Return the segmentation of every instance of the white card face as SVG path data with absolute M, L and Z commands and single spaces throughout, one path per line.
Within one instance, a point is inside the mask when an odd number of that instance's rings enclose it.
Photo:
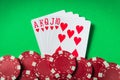
M 49 36 L 47 43 L 48 41 L 49 48 L 47 48 L 48 50 L 48 54 L 52 54 L 56 51 L 56 47 L 57 49 L 60 45 L 60 43 L 57 38 L 59 37 L 57 36 L 59 32 L 60 34 L 62 32 L 60 27 L 61 19 L 59 16 L 60 15 L 55 15 L 50 17 L 49 16 L 49 21 L 51 21 L 51 19 L 54 19 L 54 23 L 56 23 L 54 25 L 50 25 L 50 26 L 54 26 L 55 28 L 52 30 L 48 30 L 49 32 L 48 31 L 49 35 L 48 38 Z M 70 17 L 68 16 L 73 16 L 73 13 L 72 12 L 68 12 L 62 15 L 61 13 L 60 16 L 64 16 L 62 17 L 67 16 Z
M 47 22 L 47 21 L 50 16 L 57 15 L 61 15 L 65 14 L 65 11 L 64 10 L 51 14 L 49 14 L 49 15 L 38 18 L 32 20 L 31 23 L 32 21 L 32 26 L 37 40 L 39 48 L 42 54 L 47 53 L 48 53 L 47 50 L 47 45 L 48 47 L 47 43 L 47 39 L 48 35 L 46 31 L 47 27 L 46 29 L 46 26 L 49 26 Z
M 69 22 L 68 20 L 68 27 L 65 32 L 62 33 L 66 34 L 66 38 L 61 45 L 63 49 L 70 51 L 72 53 L 78 45 L 78 44 L 82 43 L 78 41 L 80 40 L 74 40 L 74 38 L 78 36 L 79 37 L 81 38 L 80 35 L 78 35 L 76 28 L 77 25 L 81 24 L 81 26 L 84 21 L 85 21 L 84 18 L 80 18 L 78 22 L 76 22 L 76 18 L 77 20 L 76 16 L 74 19 L 74 17 L 70 19 L 68 17 Z M 66 19 L 66 21 L 67 21 L 67 20 Z M 75 43 L 75 41 L 76 41 L 76 42 Z M 82 54 L 81 53 L 81 55 L 82 55 Z
M 85 57 L 86 53 L 88 39 L 90 27 L 90 22 L 89 21 L 85 21 L 85 18 L 81 17 L 80 18 L 76 18 L 75 20 L 75 18 L 71 19 L 69 25 L 70 23 L 70 28 L 69 26 L 66 32 L 66 34 L 69 36 L 65 38 L 67 39 L 65 40 L 64 40 L 62 45 L 61 45 L 63 49 L 70 51 L 73 55 L 83 57 Z
M 82 25 L 84 30 L 77 35 L 77 38 L 80 36 L 82 40 L 81 39 L 81 43 L 76 46 L 76 50 L 75 50 L 72 52 L 75 56 L 77 54 L 76 51 L 78 52 L 78 56 L 81 57 L 79 56 L 84 57 L 86 57 L 87 44 L 88 42 L 89 35 L 91 22 L 86 20 L 87 21 L 83 22 L 84 23 L 78 26 L 76 26 L 76 27 L 78 31 L 77 31 L 78 33 L 81 29 L 81 27 Z M 75 22 L 78 22 L 79 20 L 78 18 L 78 21 Z M 76 24 L 77 24 L 78 23 L 76 23 Z
M 73 13 L 69 12 L 65 13 L 67 14 L 61 15 L 56 15 L 51 18 L 55 18 L 55 17 L 60 19 L 60 24 L 58 25 L 55 24 L 54 26 L 58 26 L 58 28 L 53 30 L 53 33 L 51 37 L 52 37 L 49 43 L 50 43 L 49 46 L 52 46 L 50 50 L 50 53 L 52 53 L 56 52 L 56 49 L 59 48 L 61 43 L 60 42 L 58 38 L 58 34 L 61 33 L 62 33 L 61 24 L 62 26 L 61 21 L 63 16 L 64 17 L 65 16 L 69 16 L 67 17 L 72 16 L 73 16 Z M 61 16 L 62 16 L 62 17 L 61 17 Z

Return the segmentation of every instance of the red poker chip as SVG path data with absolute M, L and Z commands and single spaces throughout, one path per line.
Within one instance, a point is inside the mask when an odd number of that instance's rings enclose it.
M 38 60 L 35 70 L 36 75 L 38 76 L 40 80 L 53 80 L 54 78 L 54 77 L 50 69 L 50 62 L 54 61 L 53 60 L 53 57 L 49 55 L 41 55 L 41 59 Z
M 76 80 L 87 80 L 91 79 L 92 71 L 92 67 L 91 63 L 84 58 L 80 57 L 77 57 L 77 67 L 75 73 L 73 74 L 73 78 Z
M 65 75 L 60 75 L 62 76 L 57 79 L 58 80 L 74 80 L 71 74 L 63 74 Z M 55 78 L 55 80 L 56 80 L 56 79 Z
M 57 79 L 62 76 L 64 76 L 64 74 L 71 74 L 75 71 L 76 67 L 76 58 L 70 53 L 66 51 L 59 51 L 56 53 L 54 53 L 53 58 L 54 58 L 52 63 L 50 64 L 52 64 L 51 71 L 54 75 L 56 79 Z
M 98 76 L 99 80 L 120 80 L 120 65 L 118 65 L 114 63 L 109 63 L 109 65 L 104 68 L 103 66 L 99 71 L 99 72 Z
M 14 80 L 19 76 L 21 68 L 20 64 L 18 60 L 19 59 L 17 59 L 13 56 L 8 55 L 6 56 L 0 57 L 0 80 Z
M 40 58 L 40 55 L 37 53 L 33 51 L 25 51 L 27 52 L 23 52 L 19 57 L 19 59 L 23 68 L 23 69 L 34 70 L 35 66 L 36 66 L 37 62 Z
M 24 70 L 23 69 L 22 74 L 19 80 L 39 80 L 36 76 L 33 71 L 29 70 Z
M 89 60 L 91 62 L 93 69 L 93 75 L 92 76 L 93 80 L 97 80 L 98 78 L 98 73 L 101 67 L 105 67 L 108 63 L 104 60 L 102 58 L 96 57 L 94 57 Z

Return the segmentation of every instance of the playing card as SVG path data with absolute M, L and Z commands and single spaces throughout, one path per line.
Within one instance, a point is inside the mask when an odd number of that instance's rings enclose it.
M 38 43 L 38 45 L 40 49 L 41 53 L 48 53 L 47 50 L 47 46 L 48 46 L 47 42 L 48 38 L 47 40 L 48 35 L 46 31 L 47 27 L 48 26 L 49 26 L 47 22 L 48 18 L 48 17 L 59 14 L 60 16 L 60 14 L 64 14 L 66 12 L 64 10 L 51 14 L 41 17 L 34 19 L 31 21 L 34 32 L 35 33 L 36 39 Z
M 77 55 L 81 57 L 85 57 L 86 55 L 87 46 L 89 35 L 91 22 L 87 20 L 83 21 L 84 22 L 80 21 L 82 22 L 80 23 L 77 22 L 81 20 L 80 19 L 81 18 L 76 19 L 75 24 L 79 24 L 75 26 L 76 28 L 76 33 L 77 33 L 75 37 L 74 36 L 74 41 L 76 45 L 76 47 L 72 53 L 73 55 L 77 56 Z
M 55 28 L 51 31 L 51 29 L 49 32 L 51 35 L 48 36 L 50 37 L 48 41 L 49 41 L 48 44 L 49 42 L 48 46 L 49 44 L 49 48 L 48 52 L 50 53 L 54 53 L 56 51 L 56 47 L 57 49 L 60 45 L 60 43 L 57 38 L 59 37 L 57 37 L 58 33 L 61 33 L 60 22 L 61 22 L 61 18 L 58 16 L 60 15 L 55 15 L 50 17 L 49 16 L 49 20 L 57 18 L 59 20 L 56 20 L 56 23 L 58 24 L 54 24 Z M 62 17 L 66 16 L 70 16 L 73 17 L 71 16 L 75 17 L 74 16 L 72 12 L 70 12 L 65 13 L 67 14 L 61 15 L 60 16 L 64 16 Z M 52 24 L 52 26 L 53 26 L 53 25 Z M 51 33 L 52 33 L 53 34 L 51 34 Z
M 63 30 L 63 34 L 67 35 L 66 36 L 65 40 L 62 42 L 61 46 L 62 48 L 71 52 L 73 52 L 77 45 L 74 43 L 77 41 L 74 41 L 74 37 L 76 37 L 77 36 L 76 25 L 79 25 L 75 23 L 77 23 L 76 20 L 78 18 L 74 17 L 76 18 L 73 17 L 72 19 L 72 16 L 70 20 L 69 17 L 65 19 L 65 21 L 62 22 L 65 22 L 66 21 L 66 24 L 68 24 L 68 26 L 64 32 Z M 84 18 L 80 18 L 78 22 L 80 23 L 78 24 L 80 24 L 86 20 Z M 80 36 L 79 35 L 79 37 L 80 37 Z
M 62 32 L 63 28 L 60 26 L 65 25 L 61 23 L 62 17 L 72 17 L 70 18 L 75 17 L 79 17 L 75 15 L 71 12 L 67 12 L 67 13 L 63 15 L 57 15 L 52 17 L 56 17 L 60 19 L 60 23 L 62 24 L 58 25 L 58 28 L 52 31 L 55 31 L 53 32 L 54 34 L 52 36 L 52 40 L 50 40 L 50 44 L 51 43 L 49 46 L 51 45 L 53 47 L 50 49 L 50 53 L 52 53 L 58 50 L 60 50 L 58 49 L 62 47 L 59 45 L 63 42 L 61 42 L 57 39 L 60 38 L 61 35 L 60 34 L 58 38 L 58 34 L 60 33 L 64 33 Z M 56 26 L 56 25 L 55 24 L 55 26 Z M 63 36 L 64 38 L 64 35 Z M 53 44 L 54 43 L 56 44 Z
M 69 22 L 71 23 L 67 23 L 70 25 L 66 30 L 64 34 L 66 35 L 66 37 L 64 41 L 62 42 L 61 47 L 66 50 L 70 51 L 73 55 L 83 57 L 85 57 L 87 46 L 88 39 L 90 27 L 90 22 L 89 21 L 85 21 L 84 18 L 80 18 L 76 19 L 75 20 L 74 18 L 70 20 L 69 18 Z M 67 21 L 66 19 L 65 21 Z

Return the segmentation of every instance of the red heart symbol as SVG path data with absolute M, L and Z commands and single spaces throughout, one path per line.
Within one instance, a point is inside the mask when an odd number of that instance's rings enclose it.
M 39 29 L 36 29 L 37 32 L 39 32 Z
M 83 30 L 83 26 L 81 26 L 77 25 L 76 28 L 76 29 L 78 33 L 78 34 Z
M 74 30 L 69 30 L 71 29 L 67 30 L 67 33 L 70 39 L 73 35 L 74 33 Z
M 42 31 L 44 31 L 44 28 L 41 28 Z
M 45 29 L 48 30 L 48 26 L 45 26 Z
M 78 57 L 78 53 L 76 49 L 72 52 L 72 54 L 73 56 Z
M 50 29 L 53 30 L 54 26 L 50 26 Z
M 61 23 L 60 25 L 63 32 L 67 27 L 69 25 L 66 23 Z
M 66 36 L 63 34 L 59 34 L 58 37 L 60 42 L 62 42 L 65 38 Z
M 56 29 L 58 29 L 58 26 L 55 26 Z
M 77 46 L 80 42 L 81 40 L 81 38 L 80 37 L 74 37 L 74 41 Z
M 55 53 L 61 50 L 62 50 L 61 46 L 59 46 L 55 51 Z

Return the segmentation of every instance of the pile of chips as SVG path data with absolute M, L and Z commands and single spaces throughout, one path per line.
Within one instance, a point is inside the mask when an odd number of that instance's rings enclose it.
M 0 80 L 120 80 L 120 66 L 114 63 L 110 63 L 101 58 L 97 57 L 92 58 L 88 60 L 87 60 L 84 58 L 80 57 L 76 57 L 72 55 L 72 54 L 67 51 L 63 51 L 64 50 L 56 52 L 52 55 L 40 55 L 37 53 L 33 51 L 28 51 L 24 52 L 20 55 L 18 59 L 14 57 L 9 55 L 1 57 L 0 60 Z

